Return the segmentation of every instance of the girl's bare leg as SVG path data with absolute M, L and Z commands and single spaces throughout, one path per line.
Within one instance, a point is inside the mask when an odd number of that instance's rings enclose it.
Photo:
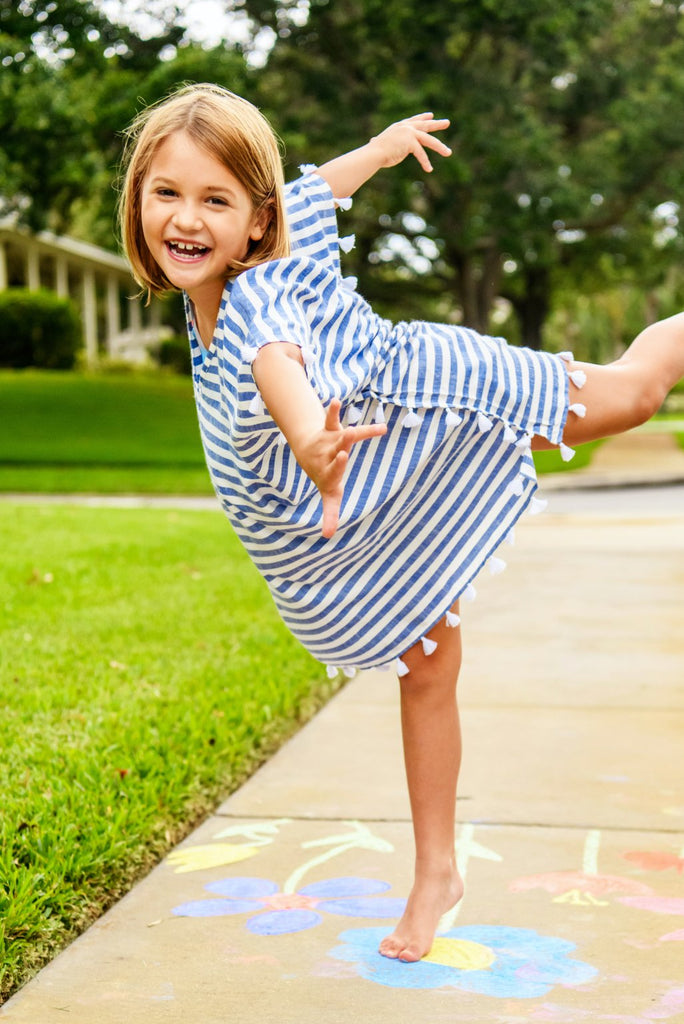
M 462 897 L 463 885 L 455 864 L 455 812 L 456 790 L 461 754 L 461 739 L 456 697 L 456 686 L 461 656 L 460 628 L 448 628 L 443 620 L 429 635 L 440 645 L 431 657 L 425 656 L 419 642 L 402 657 L 410 671 L 401 681 L 402 733 L 416 848 L 415 880 L 405 911 L 394 932 L 382 941 L 379 951 L 386 956 L 414 962 L 429 952 L 441 916 Z M 583 370 L 587 381 L 581 389 L 570 380 L 570 402 L 586 406 L 585 416 L 569 414 L 563 440 L 570 445 L 616 434 L 638 425 L 657 412 L 670 389 L 684 376 L 684 313 L 645 328 L 619 360 L 604 366 L 571 361 L 568 371 Z M 532 447 L 551 447 L 543 438 L 536 438 Z
M 461 898 L 464 888 L 455 864 L 455 811 L 457 783 L 461 757 L 461 737 L 456 695 L 456 686 L 461 658 L 461 627 L 449 628 L 443 619 L 428 636 L 438 642 L 437 650 L 430 656 L 425 655 L 419 642 L 401 657 L 409 668 L 409 674 L 400 680 L 403 745 L 416 849 L 415 878 L 405 911 L 394 932 L 382 941 L 379 951 L 385 956 L 410 962 L 417 961 L 430 950 L 440 917 Z
M 640 333 L 621 358 L 604 366 L 572 361 L 568 367 L 570 373 L 581 369 L 586 375 L 586 382 L 581 389 L 570 381 L 570 402 L 586 405 L 586 415 L 582 418 L 569 414 L 564 434 L 564 441 L 571 445 L 617 434 L 643 423 L 658 411 L 671 388 L 684 376 L 684 314 L 679 314 L 649 326 Z M 535 439 L 533 447 L 550 447 L 543 439 Z

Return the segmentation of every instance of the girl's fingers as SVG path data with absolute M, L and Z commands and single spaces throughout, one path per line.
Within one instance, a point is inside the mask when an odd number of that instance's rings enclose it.
M 341 401 L 337 398 L 333 398 L 327 407 L 325 419 L 325 429 L 333 431 L 340 430 L 341 428 L 340 417 Z
M 353 444 L 375 437 L 384 435 L 387 431 L 387 426 L 384 424 L 368 424 L 366 425 L 349 427 L 345 428 L 341 435 L 338 448 L 338 451 L 349 451 Z

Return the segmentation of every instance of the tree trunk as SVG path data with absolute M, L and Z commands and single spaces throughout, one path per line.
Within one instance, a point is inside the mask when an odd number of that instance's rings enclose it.
M 483 256 L 476 258 L 467 253 L 448 253 L 448 260 L 457 270 L 459 298 L 462 310 L 462 320 L 464 325 L 483 333 L 488 333 L 491 311 L 499 289 L 501 270 L 501 259 L 497 248 L 486 249 Z
M 526 346 L 539 351 L 542 346 L 542 336 L 543 326 L 548 315 L 550 304 L 550 273 L 548 267 L 538 266 L 524 268 L 524 291 L 522 295 L 510 298 L 519 322 L 521 343 Z

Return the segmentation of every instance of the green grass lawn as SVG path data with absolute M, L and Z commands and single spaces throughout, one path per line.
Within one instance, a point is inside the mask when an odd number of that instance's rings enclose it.
M 161 373 L 102 375 L 30 371 L 0 371 L 0 406 L 4 428 L 0 434 L 0 491 L 135 493 L 211 494 L 211 488 L 203 458 L 190 378 Z
M 332 693 L 323 671 L 284 630 L 264 586 L 220 512 L 92 509 L 63 505 L 39 506 L 0 502 L 0 540 L 4 563 L 0 579 L 0 678 L 2 682 L 2 753 L 0 767 L 0 1001 L 116 899 L 235 787 Z
M 0 437 L 0 492 L 73 493 L 118 493 L 208 495 L 212 493 L 201 447 L 190 379 L 157 373 L 105 375 L 31 371 L 0 371 L 0 405 L 4 425 Z M 539 473 L 571 471 L 589 463 L 594 445 L 581 446 L 571 463 L 563 463 L 557 451 L 540 452 L 534 457 Z

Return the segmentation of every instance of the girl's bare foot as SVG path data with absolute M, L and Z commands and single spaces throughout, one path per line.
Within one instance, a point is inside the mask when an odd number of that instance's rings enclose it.
M 463 894 L 463 882 L 455 866 L 449 871 L 444 873 L 416 874 L 416 878 L 403 915 L 393 933 L 381 941 L 378 952 L 387 957 L 407 962 L 416 962 L 428 953 L 432 945 L 440 918 L 460 900 Z

